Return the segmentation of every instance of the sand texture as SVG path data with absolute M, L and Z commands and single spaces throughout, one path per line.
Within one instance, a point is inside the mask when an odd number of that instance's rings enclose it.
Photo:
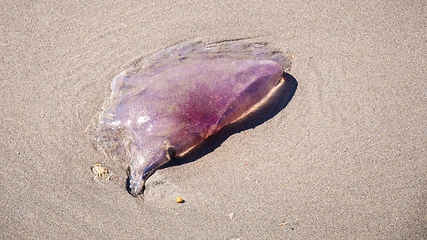
M 1 56 L 0 107 L 0 239 L 354 239 L 427 239 L 426 187 L 427 171 L 426 149 L 427 145 L 426 1 L 336 1 L 304 3 L 296 1 L 14 1 L 0 1 L 0 52 Z M 184 158 L 156 172 L 148 181 L 144 197 L 134 198 L 125 190 L 126 163 L 107 158 L 97 147 L 92 133 L 113 78 L 143 56 L 182 41 L 200 40 L 210 42 L 241 38 L 250 38 L 270 44 L 294 55 L 293 65 L 285 88 L 275 105 L 244 122 L 225 129 Z M 90 167 L 100 164 L 110 170 L 113 176 L 109 181 L 94 177 Z M 180 195 L 186 202 L 178 204 L 174 201 Z

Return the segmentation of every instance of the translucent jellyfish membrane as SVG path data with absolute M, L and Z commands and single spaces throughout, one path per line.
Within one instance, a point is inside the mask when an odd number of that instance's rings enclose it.
M 161 166 L 176 156 L 181 156 L 208 137 L 241 117 L 266 96 L 282 78 L 283 72 L 289 70 L 291 65 L 289 56 L 276 49 L 270 48 L 264 43 L 225 42 L 207 45 L 200 42 L 173 46 L 151 56 L 141 59 L 135 67 L 124 71 L 114 78 L 111 85 L 111 95 L 107 101 L 100 116 L 97 132 L 98 147 L 103 150 L 111 157 L 124 159 L 130 163 L 129 191 L 134 195 L 141 193 L 146 180 Z

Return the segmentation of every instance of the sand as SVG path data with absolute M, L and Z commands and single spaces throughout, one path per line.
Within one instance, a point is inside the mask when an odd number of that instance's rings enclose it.
M 0 121 L 0 239 L 336 239 L 427 239 L 426 187 L 427 171 L 426 156 L 427 128 L 426 5 L 424 1 L 399 2 L 381 1 L 339 1 L 304 3 L 297 1 L 181 1 L 177 3 L 166 1 L 5 1 L 0 2 L 0 50 L 1 56 Z M 295 58 L 290 73 L 294 79 L 294 95 L 278 111 L 253 126 L 224 131 L 185 159 L 160 170 L 149 180 L 144 198 L 133 198 L 125 189 L 126 173 L 122 163 L 109 159 L 95 147 L 93 128 L 108 92 L 112 78 L 140 57 L 178 42 L 195 39 L 211 42 L 248 37 L 267 42 L 293 54 Z M 110 170 L 116 177 L 109 181 L 96 180 L 90 168 L 98 163 Z M 186 201 L 180 204 L 174 201 L 179 195 Z

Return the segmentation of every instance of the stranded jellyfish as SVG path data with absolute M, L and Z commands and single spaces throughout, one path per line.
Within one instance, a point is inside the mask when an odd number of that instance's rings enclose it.
M 266 43 L 249 43 L 230 41 L 215 44 L 193 43 L 173 46 L 138 61 L 133 68 L 123 71 L 111 81 L 111 96 L 107 100 L 100 115 L 96 138 L 99 148 L 104 150 L 108 155 L 124 159 L 130 163 L 129 189 L 131 194 L 135 196 L 141 192 L 147 179 L 160 167 L 176 156 L 181 156 L 208 137 L 216 133 L 222 128 L 243 116 L 268 95 L 282 79 L 283 72 L 289 70 L 291 65 L 289 55 L 283 54 L 280 50 L 271 48 Z

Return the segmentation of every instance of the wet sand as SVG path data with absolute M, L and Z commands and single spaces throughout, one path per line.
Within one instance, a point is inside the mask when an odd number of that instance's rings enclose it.
M 0 215 L 1 239 L 232 239 L 427 239 L 426 188 L 427 96 L 425 3 L 421 1 L 394 3 L 386 1 L 311 3 L 267 1 L 250 2 L 236 1 L 218 3 L 210 1 L 183 1 L 177 4 L 165 1 L 157 1 L 152 3 L 103 1 L 89 3 L 85 1 L 47 2 L 3 1 L 0 5 L 1 64 L 0 141 Z M 189 155 L 156 172 L 148 181 L 144 197 L 134 198 L 125 189 L 125 163 L 109 159 L 95 147 L 94 126 L 109 89 L 112 78 L 142 56 L 179 42 L 195 39 L 210 42 L 248 37 L 269 43 L 294 55 L 288 88 L 274 110 L 261 113 L 242 125 L 226 129 Z M 90 167 L 100 163 L 115 175 L 109 182 L 95 179 Z M 186 201 L 181 204 L 174 202 L 179 195 Z

